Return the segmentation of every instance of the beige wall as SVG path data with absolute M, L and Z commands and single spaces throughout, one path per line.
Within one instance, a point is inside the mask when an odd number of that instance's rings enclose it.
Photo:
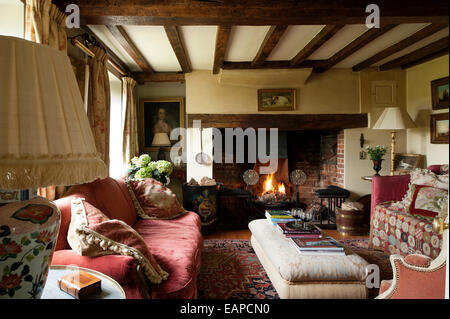
M 359 154 L 361 150 L 359 141 L 361 133 L 364 133 L 365 142 L 364 147 L 369 146 L 384 145 L 390 148 L 391 143 L 391 135 L 390 131 L 382 130 L 374 130 L 370 128 L 361 128 L 344 130 L 344 169 L 345 173 L 344 184 L 345 188 L 350 191 L 352 200 L 371 193 L 371 183 L 362 179 L 361 177 L 374 174 L 372 162 L 368 156 L 364 159 L 359 159 Z M 372 83 L 380 81 L 393 81 L 396 85 L 396 99 L 391 106 L 406 107 L 406 71 L 399 69 L 381 72 L 375 69 L 368 69 L 359 72 L 360 86 L 360 94 L 361 102 L 360 107 L 362 113 L 369 113 L 369 127 L 373 126 L 383 111 L 385 107 L 373 103 L 372 94 Z M 399 131 L 396 137 L 396 153 L 402 153 L 406 152 L 406 131 Z M 389 175 L 391 167 L 391 155 L 389 150 L 382 163 L 381 175 Z
M 406 74 L 407 82 L 407 110 L 415 122 L 418 127 L 413 129 L 409 129 L 407 133 L 407 153 L 426 154 L 426 165 L 449 163 L 449 144 L 430 144 L 430 129 L 429 124 L 430 118 L 430 114 L 448 112 L 448 110 L 431 111 L 431 81 L 437 79 L 444 77 L 449 75 L 449 55 L 447 55 L 408 69 Z
M 332 113 L 359 113 L 359 83 L 358 74 L 346 69 L 333 69 L 321 74 L 312 74 L 308 80 L 307 84 L 297 88 L 297 109 L 294 111 L 282 112 L 285 113 L 301 113 L 305 114 Z M 258 112 L 257 101 L 257 89 L 253 88 L 218 84 L 218 75 L 212 75 L 210 71 L 195 71 L 186 75 L 186 109 L 187 113 L 196 113 L 249 114 Z M 273 78 L 272 82 L 277 83 L 276 78 Z M 278 113 L 276 112 L 264 112 L 267 113 Z

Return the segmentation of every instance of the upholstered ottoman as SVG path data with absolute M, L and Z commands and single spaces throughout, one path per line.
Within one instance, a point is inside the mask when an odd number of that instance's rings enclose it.
M 259 219 L 249 222 L 249 228 L 252 234 L 251 241 L 253 248 L 279 295 L 283 299 L 292 299 L 345 298 L 362 299 L 367 298 L 368 291 L 365 284 L 366 274 L 366 268 L 369 264 L 362 258 L 356 254 L 348 250 L 346 256 L 307 256 L 301 255 L 291 241 L 266 219 Z

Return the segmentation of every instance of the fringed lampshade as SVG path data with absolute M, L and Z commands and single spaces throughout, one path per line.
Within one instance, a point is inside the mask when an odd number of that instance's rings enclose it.
M 22 190 L 54 185 L 68 185 L 81 183 L 108 176 L 106 166 L 97 154 L 94 140 L 78 86 L 69 59 L 65 54 L 47 46 L 16 38 L 0 36 L 0 251 L 6 252 L 0 257 L 0 269 L 4 269 L 0 282 L 0 298 L 39 298 L 46 281 L 47 274 L 59 231 L 60 219 L 60 212 L 56 205 L 45 198 L 39 197 L 24 201 L 19 201 L 10 194 L 18 193 L 30 193 Z
M 14 189 L 35 188 L 53 185 L 66 185 L 83 183 L 107 176 L 107 167 L 97 154 L 95 143 L 74 73 L 68 57 L 63 53 L 49 47 L 13 37 L 0 37 L 0 189 Z

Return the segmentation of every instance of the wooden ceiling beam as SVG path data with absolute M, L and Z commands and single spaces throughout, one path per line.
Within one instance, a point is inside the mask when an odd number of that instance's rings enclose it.
M 327 25 L 303 48 L 299 51 L 295 57 L 290 62 L 292 66 L 300 65 L 302 63 L 314 52 L 339 31 L 344 25 Z
M 444 49 L 431 54 L 418 59 L 414 61 L 409 62 L 402 65 L 401 66 L 402 69 L 405 69 L 421 64 L 429 61 L 442 56 L 445 55 L 449 54 L 449 49 L 448 47 Z
M 231 32 L 231 25 L 227 25 L 225 26 L 218 26 L 218 28 L 216 36 L 215 48 L 213 68 L 213 74 L 218 74 L 222 65 L 224 61 L 227 46 L 229 38 L 229 36 Z
M 146 82 L 177 82 L 184 83 L 185 81 L 185 74 L 183 73 L 169 72 L 163 72 L 151 73 L 135 72 L 137 73 L 133 73 L 133 77 L 136 81 L 138 84 L 142 84 Z
M 164 26 L 165 30 L 165 31 L 177 58 L 183 72 L 186 73 L 190 73 L 192 70 L 191 66 L 180 36 L 179 31 L 177 26 Z
M 378 68 L 382 71 L 384 71 L 399 67 L 411 65 L 411 63 L 417 63 L 417 61 L 423 61 L 419 63 L 424 63 L 428 59 L 436 57 L 436 54 L 445 54 L 446 49 L 448 53 L 449 43 L 449 37 L 447 37 L 440 39 L 410 53 L 402 56 L 391 61 L 385 63 Z
M 398 42 L 383 50 L 363 61 L 352 67 L 353 71 L 357 72 L 369 67 L 375 63 L 384 59 L 396 53 L 417 42 L 445 28 L 449 25 L 447 24 L 430 24 L 408 37 Z
M 262 65 L 275 47 L 278 43 L 288 26 L 284 25 L 285 26 L 271 26 L 266 35 L 253 61 L 252 62 L 252 66 L 258 66 Z
M 398 25 L 392 24 L 377 28 L 372 28 L 363 33 L 363 34 L 347 45 L 327 60 L 322 67 L 316 69 L 317 72 L 321 72 L 325 71 L 329 69 L 357 51 L 380 36 L 393 29 Z
M 77 4 L 80 9 L 82 24 L 109 25 L 327 25 L 334 22 L 341 24 L 364 24 L 368 15 L 365 8 L 369 3 L 365 0 L 314 0 L 229 0 L 225 1 L 171 0 L 113 0 L 52 0 L 64 12 L 67 4 Z M 389 0 L 377 0 L 381 13 L 382 24 L 421 23 L 448 23 L 449 2 L 445 0 L 436 0 L 425 6 L 423 0 L 395 1 Z
M 153 73 L 154 71 L 145 58 L 135 45 L 125 30 L 122 26 L 112 26 L 108 25 L 106 26 L 114 37 L 136 63 L 140 67 L 143 72 L 149 73 Z
M 99 39 L 91 29 L 87 26 L 81 26 L 81 29 L 97 40 L 106 52 L 108 56 L 109 60 L 113 67 L 117 68 L 121 68 L 118 71 L 126 75 L 132 74 L 131 73 L 128 67 L 104 42 Z

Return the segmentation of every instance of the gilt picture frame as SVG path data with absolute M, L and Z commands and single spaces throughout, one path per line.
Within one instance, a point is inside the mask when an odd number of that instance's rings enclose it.
M 422 168 L 424 155 L 419 154 L 405 153 L 395 153 L 394 156 L 394 175 L 403 175 L 408 174 L 413 170 L 417 168 Z
M 431 114 L 430 117 L 430 144 L 449 144 L 449 112 L 445 113 Z
M 141 151 L 152 152 L 159 150 L 159 147 L 153 147 L 152 143 L 155 133 L 167 133 L 170 139 L 170 134 L 173 129 L 178 127 L 183 128 L 185 127 L 185 118 L 184 97 L 174 97 L 172 98 L 148 98 L 140 99 L 139 104 L 138 116 L 139 134 L 139 143 Z M 176 140 L 170 140 L 172 145 L 180 141 L 180 137 Z
M 291 89 L 258 89 L 258 111 L 288 111 L 296 109 L 296 89 Z
M 431 83 L 432 105 L 432 109 L 434 110 L 447 109 L 449 108 L 449 76 L 434 80 Z

